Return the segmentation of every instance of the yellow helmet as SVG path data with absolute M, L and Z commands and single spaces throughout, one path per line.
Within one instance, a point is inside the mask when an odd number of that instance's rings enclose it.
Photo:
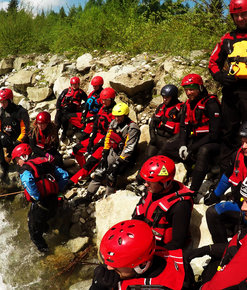
M 113 116 L 117 116 L 128 115 L 129 113 L 129 108 L 127 104 L 123 103 L 119 103 L 117 104 L 113 107 L 112 114 Z

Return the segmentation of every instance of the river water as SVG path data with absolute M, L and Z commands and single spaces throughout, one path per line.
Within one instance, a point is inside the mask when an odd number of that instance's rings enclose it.
M 38 252 L 36 248 L 30 240 L 27 225 L 27 218 L 28 206 L 23 206 L 19 201 L 9 200 L 0 200 L 0 286 L 0 290 L 23 289 L 69 289 L 70 286 L 82 280 L 85 275 L 84 271 L 81 266 L 77 265 L 72 273 L 66 273 L 59 275 L 64 269 L 63 267 L 69 264 L 72 258 L 71 253 L 66 252 L 62 246 L 55 247 L 66 242 L 56 233 L 52 233 L 45 237 L 53 254 L 46 256 Z

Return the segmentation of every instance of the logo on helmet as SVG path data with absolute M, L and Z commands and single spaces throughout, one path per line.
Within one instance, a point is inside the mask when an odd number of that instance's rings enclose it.
M 163 165 L 158 175 L 159 176 L 168 176 L 169 174 L 165 166 Z

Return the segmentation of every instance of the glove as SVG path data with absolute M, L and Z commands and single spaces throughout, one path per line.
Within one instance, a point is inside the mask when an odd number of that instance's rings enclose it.
M 179 149 L 179 155 L 181 159 L 186 160 L 188 156 L 189 155 L 187 146 L 181 146 Z
M 224 86 L 229 86 L 234 85 L 237 81 L 237 80 L 234 75 L 230 75 L 226 72 L 225 71 L 221 71 L 221 72 L 216 73 L 215 78 L 217 80 Z
M 92 287 L 91 285 L 90 290 L 105 290 L 112 289 L 116 287 L 117 287 L 119 280 L 120 282 L 120 277 L 118 273 L 113 270 L 108 270 L 105 265 L 100 265 L 95 268 L 94 273 Z
M 204 197 L 204 204 L 208 206 L 218 202 L 220 201 L 220 198 L 219 197 L 215 195 L 214 189 L 212 188 Z
M 108 165 L 107 158 L 109 154 L 109 150 L 107 149 L 103 149 L 102 154 L 102 160 L 101 158 L 102 162 L 102 165 L 103 163 L 106 168 L 107 168 Z
M 203 257 L 205 255 L 210 255 L 211 251 L 210 246 L 205 246 L 200 248 L 194 249 L 190 249 L 184 252 L 184 257 L 185 261 L 189 262 L 193 259 L 199 257 Z

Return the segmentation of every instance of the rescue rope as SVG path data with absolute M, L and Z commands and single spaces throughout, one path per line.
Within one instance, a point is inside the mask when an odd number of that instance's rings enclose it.
M 16 195 L 22 193 L 24 193 L 24 191 L 16 191 L 18 192 L 14 192 L 5 194 L 0 193 L 0 197 L 3 197 L 12 195 Z

